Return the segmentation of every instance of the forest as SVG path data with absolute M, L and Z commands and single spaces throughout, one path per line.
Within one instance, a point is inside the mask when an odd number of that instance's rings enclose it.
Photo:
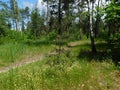
M 0 90 L 120 90 L 120 0 L 0 0 Z

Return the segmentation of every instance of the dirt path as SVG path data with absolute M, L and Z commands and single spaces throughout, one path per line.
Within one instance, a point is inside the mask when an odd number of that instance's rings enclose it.
M 12 69 L 14 69 L 28 64 L 41 60 L 46 57 L 43 55 L 34 55 L 36 56 L 31 56 L 27 57 L 24 59 L 20 61 L 18 61 L 9 65 L 10 66 L 0 68 L 0 73 L 7 72 Z
M 28 56 L 24 59 L 13 63 L 8 66 L 2 67 L 0 69 L 0 73 L 8 72 L 9 70 L 21 67 L 28 64 L 42 60 L 46 57 L 46 55 L 40 54 L 41 55 L 29 56 Z M 52 51 L 48 53 L 47 56 L 50 56 L 48 57 L 56 55 L 58 53 L 56 51 Z
M 0 68 L 0 73 L 8 72 L 9 70 L 24 66 L 25 65 L 42 60 L 45 58 L 45 55 L 40 54 L 40 55 L 35 55 L 35 56 L 28 56 L 28 57 L 26 57 L 26 58 L 20 61 L 15 62 L 9 65 L 9 66 L 5 66 L 5 67 Z M 73 42 L 68 44 L 68 46 L 63 48 L 63 51 L 67 51 L 68 50 L 68 47 L 70 48 L 70 47 L 73 47 L 81 44 L 80 41 L 79 42 Z M 48 56 L 56 55 L 56 52 L 50 52 L 48 53 Z M 69 47 L 69 46 L 71 46 Z
M 83 41 L 85 42 L 81 41 L 77 41 L 73 42 L 68 43 L 67 47 L 68 46 L 69 47 L 73 47 L 86 44 L 90 43 L 90 41 Z

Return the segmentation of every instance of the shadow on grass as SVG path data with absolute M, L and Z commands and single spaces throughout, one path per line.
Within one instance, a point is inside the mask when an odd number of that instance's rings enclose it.
M 92 53 L 91 51 L 87 50 L 81 50 L 78 56 L 79 59 L 84 59 L 89 61 L 93 60 L 102 62 L 100 61 L 102 61 L 108 60 L 110 57 L 111 59 L 111 57 L 110 53 L 109 53 L 105 51 L 99 51 L 96 53 Z
M 43 46 L 41 45 L 47 46 L 52 44 L 56 45 L 61 44 L 62 45 L 66 45 L 68 43 L 66 42 L 57 42 L 54 40 L 28 40 L 24 42 L 26 44 L 30 46 Z
M 43 40 L 45 41 L 41 40 L 43 41 L 37 40 L 32 41 L 34 40 L 28 40 L 24 42 L 26 43 L 25 44 L 29 45 L 30 46 L 35 46 L 48 45 L 52 43 L 48 41 Z
M 81 49 L 78 55 L 79 60 L 80 59 L 84 59 L 89 61 L 93 60 L 97 61 L 101 61 L 99 62 L 107 60 L 111 58 L 111 54 L 108 50 L 107 44 L 105 43 L 97 43 L 96 46 L 97 52 L 96 53 L 92 53 L 90 50 L 86 49 Z M 81 47 L 87 46 L 85 47 L 90 47 L 90 44 L 86 44 Z

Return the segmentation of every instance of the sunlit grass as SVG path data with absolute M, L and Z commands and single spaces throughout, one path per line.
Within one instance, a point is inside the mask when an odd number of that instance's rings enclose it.
M 14 62 L 18 59 L 23 55 L 25 54 L 25 51 L 27 47 L 25 45 L 16 43 L 7 43 L 9 44 L 0 45 L 0 59 L 1 63 L 6 64 L 12 62 Z
M 0 76 L 0 90 L 5 90 L 9 89 L 14 90 L 12 89 L 19 90 L 63 90 L 108 90 L 106 89 L 115 90 L 119 90 L 120 88 L 120 84 L 119 86 L 120 80 L 120 76 L 119 78 L 120 72 L 116 68 L 112 62 L 110 62 L 111 60 L 108 61 L 109 58 L 102 58 L 105 60 L 99 61 L 99 58 L 95 57 L 92 57 L 92 55 L 89 59 L 89 55 L 83 57 L 79 56 L 81 50 L 90 51 L 90 47 L 89 44 L 84 44 L 79 46 L 73 47 L 70 51 L 64 52 L 61 56 L 59 60 L 57 56 L 46 57 L 44 60 L 27 65 L 20 68 L 15 69 L 5 73 L 1 73 Z M 35 48 L 34 48 L 33 51 L 37 49 Z
M 52 49 L 52 45 L 47 46 L 49 45 L 43 45 L 33 46 L 35 45 L 31 46 L 26 44 L 20 43 L 6 43 L 1 45 L 0 46 L 0 67 L 5 66 L 6 66 L 11 63 L 13 63 L 17 61 L 23 60 L 23 59 L 28 57 L 32 57 L 36 55 L 46 54 L 47 53 Z
M 97 90 L 95 89 L 105 90 L 109 88 L 109 89 L 114 90 L 114 88 L 118 89 L 119 88 L 114 86 L 117 85 L 117 84 L 114 79 L 116 74 L 115 70 L 114 65 L 106 62 L 99 63 L 101 62 L 91 61 L 89 64 L 87 61 L 83 60 L 80 61 L 76 59 L 77 60 L 70 60 L 67 58 L 61 58 L 59 65 L 56 61 L 56 59 L 50 58 L 48 58 L 41 62 L 37 62 L 23 67 L 18 69 L 12 70 L 4 74 L 0 74 L 0 88 L 1 90 L 12 89 L 27 90 L 31 89 L 38 90 L 44 90 L 42 89 L 49 90 L 56 90 L 54 89 L 62 90 L 60 89 L 67 90 L 74 90 L 72 89 L 79 90 Z M 119 76 L 118 80 L 120 78 Z

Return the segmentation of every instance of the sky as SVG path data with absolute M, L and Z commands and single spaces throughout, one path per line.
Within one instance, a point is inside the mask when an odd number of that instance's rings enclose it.
M 45 8 L 45 3 L 42 3 L 42 0 L 17 0 L 20 8 L 22 8 L 27 6 L 32 10 L 37 4 L 37 8 L 39 8 L 41 10 Z
M 45 10 L 46 10 L 46 3 L 41 2 L 44 0 L 17 0 L 18 2 L 19 7 L 21 8 L 25 8 L 26 6 L 30 8 L 31 11 L 36 5 L 38 9 L 39 8 L 40 11 Z M 11 1 L 9 0 L 0 0 L 1 1 Z M 97 1 L 99 0 L 95 0 Z M 104 1 L 106 0 L 102 0 Z
M 30 9 L 31 11 L 37 4 L 37 8 L 39 8 L 41 10 L 46 8 L 45 5 L 45 3 L 42 3 L 42 0 L 17 0 L 18 2 L 19 7 L 21 8 L 25 8 L 27 5 Z M 0 1 L 4 1 L 4 2 L 8 1 L 9 2 L 11 0 L 0 0 Z
M 42 0 L 17 0 L 19 8 L 22 8 L 29 7 L 31 11 L 36 5 L 37 7 L 40 11 L 40 14 L 42 14 L 43 10 L 46 11 L 46 3 L 43 3 Z M 9 5 L 10 0 L 0 0 L 0 1 L 7 2 Z M 19 28 L 20 28 L 20 27 L 19 26 Z

